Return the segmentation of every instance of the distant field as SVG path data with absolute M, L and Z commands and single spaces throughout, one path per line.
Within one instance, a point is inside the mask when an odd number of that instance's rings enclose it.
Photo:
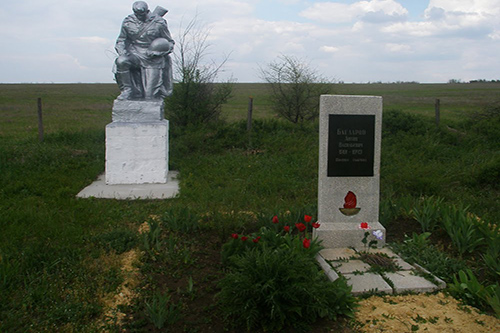
M 333 94 L 350 95 L 368 95 L 383 96 L 384 110 L 395 109 L 434 117 L 434 107 L 436 99 L 440 99 L 442 121 L 449 121 L 470 111 L 474 111 L 492 103 L 500 101 L 500 83 L 476 83 L 472 84 L 333 84 Z M 224 106 L 224 111 L 229 119 L 245 119 L 247 110 L 249 96 L 254 97 L 254 116 L 259 117 L 273 116 L 270 108 L 269 97 L 265 84 L 249 83 L 235 84 L 234 96 L 228 104 Z
M 73 130 L 103 127 L 111 121 L 111 109 L 113 101 L 119 93 L 117 84 L 0 84 L 0 135 L 21 137 L 37 135 L 37 98 L 42 97 L 45 128 L 47 133 L 63 130 Z M 333 84 L 334 94 L 355 95 L 374 95 L 383 97 L 385 110 L 396 109 L 433 117 L 435 100 L 439 98 L 441 102 L 441 116 L 443 122 L 453 122 L 468 112 L 480 109 L 489 104 L 500 101 L 500 83 L 475 83 L 471 84 Z M 253 115 L 255 119 L 274 117 L 269 100 L 269 94 L 264 83 L 238 83 L 234 85 L 232 98 L 223 107 L 223 113 L 229 121 L 246 120 L 249 96 L 253 96 Z

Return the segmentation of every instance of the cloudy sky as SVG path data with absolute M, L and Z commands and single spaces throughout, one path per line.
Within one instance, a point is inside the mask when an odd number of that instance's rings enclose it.
M 500 0 L 337 0 L 333 1 L 299 0 L 185 0 L 179 1 L 149 0 L 151 10 L 160 5 L 170 10 L 166 17 L 172 34 L 175 40 L 184 25 L 198 13 L 198 20 L 211 28 L 209 57 L 216 61 L 230 55 L 221 79 L 231 76 L 238 82 L 260 82 L 258 70 L 282 54 L 295 56 L 302 59 L 326 77 L 345 82 L 375 82 L 412 81 L 436 83 L 457 79 L 464 81 L 476 79 L 500 79 Z M 114 45 L 123 18 L 131 13 L 132 0 L 17 0 L 3 2 L 0 8 L 0 82 L 63 82 L 113 82 L 111 68 L 115 56 Z

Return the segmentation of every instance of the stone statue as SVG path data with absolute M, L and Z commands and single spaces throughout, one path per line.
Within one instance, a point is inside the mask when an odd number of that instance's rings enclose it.
M 143 99 L 147 100 L 162 99 L 172 94 L 173 85 L 172 62 L 170 56 L 175 43 L 170 34 L 166 20 L 162 18 L 168 11 L 159 6 L 151 13 L 145 1 L 138 1 L 133 4 L 133 13 L 125 18 L 122 24 L 121 30 L 116 42 L 115 48 L 119 56 L 115 61 L 114 73 L 121 92 L 117 99 L 122 100 L 130 100 Z

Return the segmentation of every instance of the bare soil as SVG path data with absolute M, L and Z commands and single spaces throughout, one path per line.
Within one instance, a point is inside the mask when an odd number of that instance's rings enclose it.
M 500 332 L 500 320 L 492 316 L 479 313 L 475 308 L 463 305 L 451 296 L 446 296 L 443 292 L 433 295 L 381 296 L 373 296 L 361 302 L 356 318 L 360 332 L 411 332 L 416 331 L 439 332 L 461 332 L 465 333 L 476 332 Z

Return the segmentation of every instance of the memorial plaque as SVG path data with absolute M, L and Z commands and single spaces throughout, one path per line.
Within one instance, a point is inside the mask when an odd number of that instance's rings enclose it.
M 374 176 L 374 157 L 375 119 L 375 115 L 345 115 L 329 114 L 328 141 L 328 154 L 327 177 L 370 177 Z

